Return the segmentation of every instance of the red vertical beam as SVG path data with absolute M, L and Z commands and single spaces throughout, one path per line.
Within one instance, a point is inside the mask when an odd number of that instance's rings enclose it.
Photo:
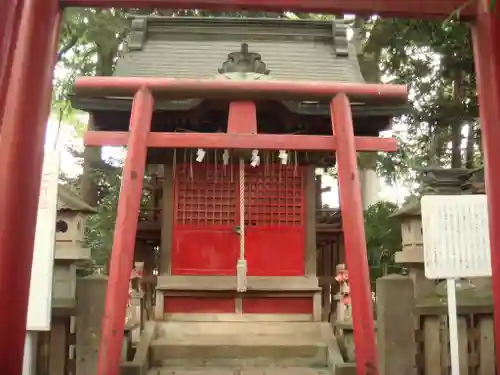
M 0 59 L 0 120 L 3 116 L 5 100 L 7 95 L 7 90 L 12 62 L 18 33 L 21 10 L 23 8 L 24 0 L 5 0 L 10 3 L 9 5 L 1 6 L 2 10 L 0 13 L 0 56 L 2 56 Z M 2 122 L 0 121 L 0 130 L 2 126 Z
M 59 1 L 55 0 L 25 0 L 21 12 L 18 35 L 8 88 L 0 142 L 0 294 L 2 303 L 0 307 L 0 374 L 21 375 L 33 249 L 40 186 L 45 135 L 51 96 L 52 74 L 56 56 L 60 19 Z
M 252 101 L 235 101 L 229 103 L 228 126 L 227 133 L 231 135 L 232 134 L 257 134 L 258 130 L 257 125 L 256 104 Z
M 500 113 L 500 13 L 498 3 L 495 10 L 489 11 L 489 0 L 478 0 L 478 17 L 473 29 L 473 38 L 477 89 L 480 108 L 480 122 L 485 160 L 485 178 L 488 203 L 489 228 L 492 274 L 494 313 L 494 328 L 496 344 L 496 363 L 500 364 L 500 146 L 500 128 L 499 123 Z M 497 366 L 497 374 L 500 374 L 500 365 Z
M 350 103 L 348 97 L 344 94 L 338 94 L 332 101 L 330 106 L 333 133 L 338 139 L 336 155 L 337 159 L 340 203 L 345 246 L 346 259 L 349 272 L 350 293 L 352 297 L 353 319 L 357 374 L 362 375 L 378 375 L 378 368 L 373 311 L 367 253 L 364 224 L 363 209 L 357 163 L 357 156 Z
M 98 362 L 97 375 L 119 375 L 123 337 L 128 297 L 129 276 L 132 268 L 138 221 L 145 170 L 147 149 L 147 138 L 150 132 L 154 101 L 152 94 L 147 88 L 141 88 L 135 95 L 133 103 L 129 128 L 130 136 L 128 143 L 128 149 L 123 169 L 121 188 L 117 211 L 117 215 L 114 234 L 104 314 L 102 324 L 102 334 Z

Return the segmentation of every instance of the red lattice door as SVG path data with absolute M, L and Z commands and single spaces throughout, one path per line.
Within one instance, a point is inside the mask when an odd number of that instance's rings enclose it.
M 239 197 L 237 169 L 232 166 L 228 166 L 224 168 L 220 165 L 215 166 L 203 163 L 192 165 L 177 165 L 175 176 L 174 203 L 174 227 L 172 257 L 172 274 L 183 275 L 235 275 L 236 271 L 235 267 L 239 254 L 239 237 L 235 230 L 238 225 L 239 215 L 238 205 Z
M 188 165 L 181 165 L 176 168 L 175 185 L 174 231 L 172 261 L 172 273 L 186 275 L 235 275 L 239 249 L 240 238 L 235 229 L 239 228 L 239 166 L 227 166 L 225 170 L 219 165 L 197 164 L 192 166 Z M 293 276 L 304 275 L 304 253 L 305 241 L 304 218 L 304 173 L 302 168 L 295 166 L 267 165 L 254 168 L 248 165 L 245 172 L 245 254 L 248 264 L 248 275 L 253 276 Z
M 257 168 L 247 167 L 245 179 L 245 215 L 246 227 L 245 252 L 248 263 L 248 269 L 249 275 L 262 276 L 295 276 L 304 275 L 304 252 L 305 242 L 304 209 L 304 171 L 301 167 L 290 165 L 262 165 Z

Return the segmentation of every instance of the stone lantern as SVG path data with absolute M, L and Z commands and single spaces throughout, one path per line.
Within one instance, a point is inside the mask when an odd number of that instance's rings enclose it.
M 53 286 L 53 308 L 72 308 L 74 304 L 76 288 L 76 271 L 79 263 L 91 259 L 90 249 L 83 246 L 85 222 L 89 214 L 96 213 L 95 209 L 87 204 L 78 196 L 66 187 L 60 184 L 58 192 L 58 208 L 56 226 L 56 241 Z
M 415 291 L 415 297 L 421 297 L 433 292 L 434 282 L 426 278 L 424 272 L 423 236 L 420 206 L 420 200 L 405 204 L 400 210 L 393 214 L 393 217 L 397 217 L 401 220 L 402 242 L 402 251 L 396 253 L 395 258 L 396 263 L 403 264 L 408 268 L 409 276 L 413 279 Z

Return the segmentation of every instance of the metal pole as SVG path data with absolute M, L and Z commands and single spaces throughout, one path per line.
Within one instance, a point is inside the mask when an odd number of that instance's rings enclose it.
M 0 293 L 4 308 L 0 309 L 0 374 L 19 375 L 22 370 L 30 278 L 41 176 L 45 133 L 51 97 L 52 73 L 56 56 L 60 18 L 59 2 L 55 0 L 25 0 L 22 8 L 17 43 L 12 65 L 2 126 L 0 141 Z
M 146 140 L 150 131 L 154 104 L 154 100 L 149 90 L 142 88 L 135 94 L 130 121 L 130 136 L 122 176 L 122 181 L 117 213 L 112 249 L 104 315 L 102 323 L 102 333 L 98 360 L 97 375 L 119 375 L 127 305 L 129 297 L 128 290 L 129 278 L 133 263 L 135 244 L 145 169 L 147 149 Z

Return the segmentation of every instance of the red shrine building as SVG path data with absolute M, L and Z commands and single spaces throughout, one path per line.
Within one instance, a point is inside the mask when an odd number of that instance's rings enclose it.
M 314 281 L 328 262 L 319 257 L 314 271 L 313 250 L 320 238 L 336 237 L 324 233 L 331 220 L 315 221 L 309 170 L 327 162 L 337 164 L 343 229 L 338 253 L 344 254 L 349 267 L 357 373 L 377 375 L 378 369 L 357 159 L 356 152 L 396 150 L 395 140 L 376 137 L 400 109 L 390 106 L 404 104 L 408 91 L 402 86 L 363 83 L 361 74 L 350 74 L 357 66 L 354 50 L 337 33 L 337 25 L 321 28 L 317 22 L 302 23 L 300 27 L 274 27 L 271 21 L 258 21 L 259 26 L 225 28 L 223 35 L 208 26 L 214 19 L 185 31 L 180 24 L 192 25 L 192 20 L 168 21 L 149 19 L 135 22 L 127 53 L 118 63 L 115 77 L 80 77 L 75 82 L 75 105 L 94 114 L 95 129 L 86 133 L 87 146 L 127 146 L 115 230 L 97 370 L 97 375 L 118 375 L 127 304 L 130 269 L 135 256 L 149 259 L 136 241 L 149 235 L 148 246 L 160 250 L 148 266 L 159 269 L 156 306 L 158 319 L 173 319 L 175 314 L 214 320 L 237 316 L 241 319 L 301 316 L 317 320 L 317 291 L 324 283 Z M 0 16 L 0 50 L 6 54 L 0 62 L 0 210 L 3 216 L 0 222 L 0 277 L 0 293 L 10 306 L 1 311 L 0 372 L 16 375 L 21 372 L 29 288 L 45 132 L 63 8 L 70 7 L 178 8 L 217 11 L 251 10 L 277 12 L 289 11 L 423 19 L 449 19 L 451 15 L 471 23 L 482 136 L 485 152 L 493 285 L 499 284 L 500 213 L 498 160 L 500 153 L 498 119 L 499 10 L 494 1 L 431 0 L 369 1 L 225 0 L 12 0 Z M 161 194 L 152 195 L 159 204 L 151 216 L 161 220 L 160 229 L 137 229 L 146 164 L 164 166 L 159 183 Z M 500 289 L 493 288 L 495 337 L 500 337 Z M 311 53 L 306 65 L 297 65 L 306 49 Z M 229 228 L 240 238 L 230 240 Z M 27 112 L 25 102 L 29 96 L 32 106 Z M 312 321 L 296 323 L 305 325 L 324 324 Z M 496 345 L 496 359 L 500 359 L 500 345 Z M 229 268 L 229 257 L 237 264 Z M 20 215 L 20 201 L 25 209 Z M 208 58 L 217 56 L 217 63 Z
M 156 288 L 155 319 L 230 320 L 260 320 L 317 321 L 328 318 L 332 310 L 330 298 L 337 291 L 331 281 L 337 263 L 345 263 L 339 209 L 322 209 L 320 176 L 315 173 L 316 169 L 335 166 L 335 157 L 332 152 L 287 149 L 285 144 L 276 144 L 274 149 L 222 149 L 210 147 L 148 148 L 147 162 L 151 175 L 147 185 L 151 198 L 139 221 L 134 260 L 145 262 L 145 273 L 158 273 Z M 244 81 L 324 81 L 365 84 L 354 45 L 348 42 L 346 25 L 341 22 L 319 21 L 294 21 L 274 19 L 172 18 L 134 18 L 127 52 L 117 62 L 115 76 Z M 227 98 L 200 99 L 156 100 L 152 120 L 151 131 L 191 135 L 226 133 L 229 127 L 255 120 L 258 134 L 332 135 L 329 101 L 311 101 L 268 99 L 239 104 L 242 116 Z M 94 128 L 85 138 L 90 147 L 100 132 L 127 132 L 132 101 L 128 98 L 81 95 L 76 92 L 72 105 L 91 114 Z M 405 111 L 405 104 L 353 102 L 352 111 L 355 135 L 376 137 L 390 126 L 391 117 Z M 239 280 L 238 263 L 244 259 L 245 280 Z M 319 285 L 318 276 L 330 276 L 330 285 Z

